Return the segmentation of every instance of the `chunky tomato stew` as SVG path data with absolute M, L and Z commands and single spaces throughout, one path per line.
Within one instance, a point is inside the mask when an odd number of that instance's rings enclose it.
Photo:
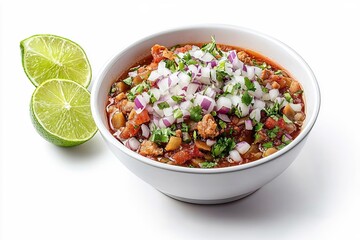
M 109 126 L 114 136 L 127 147 L 144 156 L 163 163 L 196 168 L 218 168 L 248 163 L 270 155 L 285 147 L 298 135 L 305 117 L 303 92 L 300 84 L 285 71 L 269 60 L 255 53 L 235 47 L 217 44 L 213 38 L 210 43 L 181 45 L 168 48 L 155 44 L 151 49 L 151 55 L 136 64 L 125 73 L 110 87 L 107 109 Z

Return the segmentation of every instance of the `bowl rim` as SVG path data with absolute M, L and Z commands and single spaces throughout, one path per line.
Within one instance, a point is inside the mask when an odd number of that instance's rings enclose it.
M 290 151 L 307 137 L 314 125 L 319 114 L 321 102 L 321 97 L 319 85 L 315 76 L 309 65 L 307 63 L 296 51 L 284 43 L 277 39 L 268 35 L 246 27 L 223 24 L 198 24 L 194 25 L 190 25 L 169 29 L 155 33 L 140 39 L 127 47 L 114 54 L 100 70 L 95 80 L 91 90 L 91 109 L 94 120 L 103 138 L 117 148 L 127 155 L 138 160 L 148 165 L 166 170 L 192 174 L 214 174 L 239 171 L 255 167 L 269 162 L 274 160 Z M 99 106 L 97 103 L 97 97 L 99 93 L 100 85 L 106 74 L 120 57 L 130 49 L 153 38 L 158 37 L 165 34 L 169 34 L 181 31 L 186 31 L 198 29 L 208 29 L 220 28 L 226 30 L 233 30 L 240 31 L 256 35 L 280 46 L 298 62 L 302 64 L 302 67 L 310 77 L 310 79 L 315 87 L 314 106 L 313 114 L 307 117 L 307 123 L 298 136 L 288 145 L 279 151 L 271 155 L 252 162 L 239 165 L 221 168 L 212 168 L 208 169 L 202 168 L 191 168 L 161 163 L 141 155 L 127 148 L 113 136 L 102 121 L 99 112 Z

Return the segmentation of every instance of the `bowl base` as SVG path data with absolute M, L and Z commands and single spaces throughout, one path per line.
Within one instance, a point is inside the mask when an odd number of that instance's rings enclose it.
M 258 189 L 257 190 L 247 193 L 232 197 L 229 198 L 219 199 L 206 200 L 198 199 L 185 198 L 176 196 L 166 193 L 160 191 L 160 192 L 169 197 L 183 202 L 195 204 L 206 205 L 222 204 L 231 202 L 239 200 L 248 196 L 257 191 Z

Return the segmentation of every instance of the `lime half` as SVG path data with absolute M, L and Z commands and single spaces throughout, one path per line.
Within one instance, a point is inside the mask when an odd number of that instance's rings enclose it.
M 91 66 L 83 49 L 77 44 L 65 38 L 53 35 L 35 35 L 20 42 L 20 45 L 22 56 L 23 67 L 26 74 L 33 84 L 36 86 L 49 79 L 57 78 L 62 79 L 70 79 L 86 87 L 88 86 L 91 80 Z
M 90 92 L 79 84 L 69 80 L 59 79 L 51 79 L 39 85 L 34 92 L 31 99 L 30 109 L 32 121 L 39 134 L 52 143 L 61 146 L 75 146 L 85 142 L 92 138 L 96 132 L 97 128 L 92 117 L 90 106 Z

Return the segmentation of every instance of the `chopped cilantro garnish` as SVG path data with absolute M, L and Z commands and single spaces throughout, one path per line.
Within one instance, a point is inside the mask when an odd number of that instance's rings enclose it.
M 123 82 L 128 85 L 131 86 L 132 84 L 132 79 L 133 78 L 129 77 L 125 79 L 124 78 Z
M 256 132 L 261 130 L 262 129 L 264 124 L 260 122 L 258 122 L 255 126 L 255 128 L 254 128 Z
M 174 61 L 169 59 L 166 59 L 165 62 L 166 66 L 165 64 L 166 68 L 167 68 L 171 70 L 171 72 L 175 72 L 177 69 L 176 65 Z
M 162 110 L 163 109 L 168 108 L 171 106 L 166 102 L 160 102 L 162 103 L 158 103 L 157 106 L 160 107 L 158 108 Z
M 184 97 L 185 96 L 173 96 L 171 97 L 175 102 L 180 103 Z
M 273 142 L 265 142 L 267 143 L 263 143 L 262 146 L 263 148 L 267 149 L 273 147 Z
M 244 78 L 245 82 L 245 85 L 249 91 L 255 91 L 256 89 L 254 84 L 251 80 L 250 81 L 248 77 L 246 77 Z
M 282 101 L 281 103 L 277 102 L 276 102 L 272 105 L 274 106 L 269 107 L 264 109 L 267 115 L 267 116 L 278 115 L 280 112 L 280 106 L 282 105 Z
M 200 167 L 203 168 L 213 168 L 218 164 L 214 162 L 202 162 L 201 164 L 200 162 Z
M 259 62 L 253 61 L 254 65 L 262 69 L 262 70 L 267 69 L 271 69 L 271 67 L 272 66 L 268 65 L 266 64 L 268 63 L 264 62 L 261 64 L 257 63 Z
M 280 70 L 275 71 L 274 74 L 277 75 L 282 75 L 282 70 L 278 69 Z
M 222 129 L 225 129 L 226 127 L 226 123 L 224 121 L 220 120 L 219 119 L 219 124 Z
M 234 114 L 239 118 L 243 117 L 242 116 L 242 113 L 240 108 L 234 107 L 233 110 L 233 114 Z
M 222 137 L 218 139 L 216 143 L 212 146 L 211 153 L 214 158 L 219 158 L 224 157 L 229 154 L 229 153 L 235 146 L 236 145 L 234 140 L 235 139 L 231 138 Z
M 283 95 L 287 102 L 292 103 L 293 101 L 292 97 L 291 97 L 290 93 L 287 92 L 283 94 Z
M 201 50 L 203 50 L 203 51 L 211 53 L 213 56 L 222 55 L 222 52 L 217 48 L 215 39 L 212 35 L 211 38 L 212 41 L 211 42 L 202 46 Z
M 184 132 L 188 132 L 189 131 L 189 127 L 186 123 L 182 123 L 181 126 L 181 131 Z
M 193 139 L 196 140 L 197 140 L 197 131 L 193 131 Z
M 242 102 L 243 103 L 248 106 L 249 106 L 252 101 L 252 97 L 249 95 L 248 91 L 245 91 L 241 98 Z
M 291 139 L 288 138 L 284 135 L 283 135 L 281 140 L 282 140 L 283 143 L 287 145 L 291 142 Z
M 160 128 L 162 129 L 157 129 L 153 130 L 149 140 L 156 143 L 167 143 L 169 141 L 170 137 L 175 135 L 175 132 L 173 131 L 169 128 Z
M 173 111 L 174 117 L 175 119 L 180 118 L 184 115 L 183 114 L 181 110 L 182 109 L 177 108 L 179 109 L 177 109 Z
M 197 122 L 201 120 L 202 118 L 202 108 L 199 106 L 194 106 L 190 108 L 190 119 Z
M 283 113 L 283 118 L 286 124 L 287 123 L 292 123 L 292 121 L 284 114 Z
M 270 139 L 274 139 L 277 135 L 280 129 L 278 126 L 275 126 L 273 129 L 269 130 L 267 130 L 267 134 Z
M 177 70 L 179 71 L 183 71 L 185 67 L 184 63 L 181 61 L 178 62 L 178 66 Z
M 265 87 L 262 87 L 262 91 L 265 93 L 268 93 L 269 91 L 269 89 Z
M 137 97 L 136 96 L 133 92 L 129 91 L 127 94 L 127 96 L 128 100 L 133 101 L 135 101 L 133 100 Z
M 140 66 L 139 64 L 138 66 L 130 68 L 129 71 L 130 72 L 132 72 L 137 70 L 141 67 Z
M 148 92 L 148 93 L 150 96 L 150 103 L 152 103 L 152 104 L 157 101 L 157 100 L 153 94 Z
M 279 145 L 276 147 L 278 150 L 280 150 L 286 146 L 287 145 L 283 143 Z

